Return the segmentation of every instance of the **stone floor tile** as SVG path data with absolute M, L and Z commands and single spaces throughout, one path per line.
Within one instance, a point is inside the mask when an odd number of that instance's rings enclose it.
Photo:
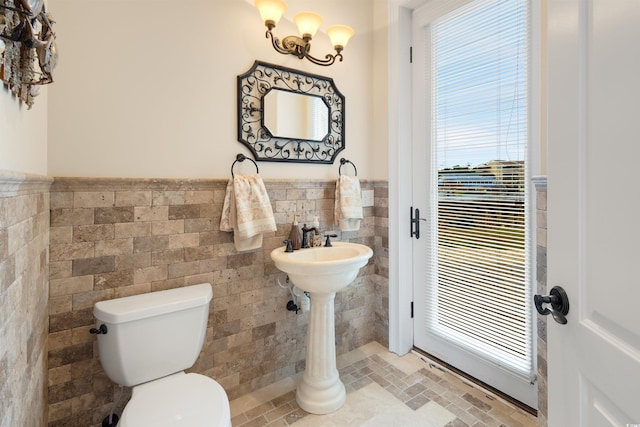
M 433 427 L 533 427 L 537 425 L 536 417 L 521 410 L 444 370 L 433 365 L 427 365 L 423 359 L 412 353 L 401 357 L 390 353 L 376 353 L 385 349 L 378 345 L 359 348 L 343 357 L 339 372 L 347 390 L 347 403 L 336 412 L 326 415 L 309 414 L 300 408 L 295 399 L 295 384 L 300 378 L 300 374 L 241 397 L 231 402 L 234 415 L 232 422 L 234 427 L 282 427 L 295 424 L 301 427 L 332 427 L 336 426 L 385 427 L 389 425 L 421 425 Z
M 274 407 L 272 403 L 271 402 L 267 402 L 254 408 L 250 410 L 245 412 L 246 416 L 250 420 L 258 416 L 274 409 Z
M 258 417 L 253 419 L 245 423 L 240 425 L 239 427 L 261 427 L 265 426 L 269 423 L 268 422 L 264 416 L 260 416 Z
M 280 418 L 276 420 L 268 424 L 267 423 L 267 427 L 285 427 L 289 425 L 284 419 L 285 418 Z
M 308 413 L 300 408 L 295 411 L 288 414 L 284 417 L 285 421 L 290 425 L 302 419 L 308 415 Z
M 420 408 L 429 402 L 429 399 L 425 396 L 421 394 L 419 394 L 414 397 L 405 403 L 408 407 L 414 410 L 416 410 Z
M 469 427 L 469 425 L 463 421 L 458 418 L 456 418 L 456 419 L 445 425 L 447 426 L 444 427 Z
M 354 390 L 357 390 L 373 382 L 373 381 L 370 377 L 366 376 L 363 377 L 358 379 L 351 384 Z
M 490 427 L 499 427 L 502 423 L 491 416 L 486 412 L 472 406 L 468 411 L 471 415 L 475 416 L 478 420 L 483 422 L 485 424 Z
M 492 408 L 493 407 L 480 399 L 468 393 L 465 393 L 461 398 L 467 401 L 479 409 L 485 412 L 489 412 Z
M 449 411 L 454 414 L 458 418 L 463 421 L 469 425 L 471 425 L 478 420 L 472 415 L 464 409 L 461 408 L 455 404 L 451 403 L 445 408 Z
M 272 422 L 283 417 L 297 409 L 291 403 L 287 403 L 280 406 L 264 414 L 264 416 L 268 422 Z
M 427 389 L 427 387 L 423 384 L 418 382 L 405 389 L 404 392 L 408 395 L 412 397 L 413 397 L 421 393 Z
M 272 403 L 274 407 L 278 407 L 284 404 L 289 403 L 293 401 L 295 401 L 295 390 L 294 390 L 287 393 L 277 397 L 271 400 L 271 404 Z
M 371 378 L 371 379 L 382 387 L 385 388 L 389 386 L 391 384 L 381 376 L 374 372 L 373 373 L 368 376 Z

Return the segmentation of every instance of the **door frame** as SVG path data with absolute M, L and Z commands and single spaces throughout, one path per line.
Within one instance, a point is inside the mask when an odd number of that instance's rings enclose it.
M 410 223 L 408 214 L 412 196 L 412 169 L 404 162 L 403 153 L 411 152 L 411 102 L 411 69 L 409 61 L 411 38 L 411 17 L 413 9 L 423 2 L 412 0 L 388 0 L 388 129 L 389 193 L 389 350 L 400 355 L 408 353 L 413 348 L 413 320 L 411 316 L 410 306 L 413 299 L 412 266 L 412 242 L 409 234 Z
M 412 169 L 404 156 L 412 150 L 412 122 L 411 118 L 412 102 L 411 90 L 412 72 L 409 60 L 412 35 L 412 11 L 430 0 L 388 0 L 388 140 L 389 187 L 389 350 L 400 355 L 408 353 L 413 347 L 413 321 L 410 308 L 413 300 L 412 255 L 412 240 L 410 234 L 409 208 L 412 204 Z M 543 18 L 546 14 L 546 0 L 531 2 L 531 77 L 530 86 L 531 102 L 530 125 L 531 145 L 529 163 L 531 177 L 546 174 L 546 114 L 544 70 L 545 64 L 542 59 L 546 53 L 546 23 Z M 535 283 L 536 250 L 531 253 L 533 283 Z M 531 248 L 537 248 L 536 233 L 532 232 Z M 535 206 L 532 202 L 532 229 L 535 230 Z M 529 182 L 530 189 L 535 195 L 535 187 Z

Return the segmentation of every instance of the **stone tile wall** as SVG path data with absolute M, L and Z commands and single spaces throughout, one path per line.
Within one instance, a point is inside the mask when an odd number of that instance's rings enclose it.
M 388 253 L 389 251 L 388 238 L 389 234 L 388 217 L 388 182 L 376 183 L 374 186 L 374 210 L 373 215 L 375 219 L 375 235 L 374 260 L 376 264 L 376 274 L 372 276 L 375 286 L 375 293 L 376 299 L 374 308 L 375 312 L 374 331 L 375 329 L 375 340 L 387 348 L 389 347 L 389 263 Z
M 536 191 L 536 224 L 537 228 L 536 232 L 537 248 L 537 286 L 536 293 L 542 295 L 548 295 L 547 286 L 547 182 L 546 177 L 536 177 L 534 180 Z M 537 360 L 538 366 L 538 427 L 547 427 L 547 418 L 548 414 L 547 407 L 548 396 L 547 375 L 547 316 L 537 316 L 537 327 L 538 335 L 537 340 L 538 356 Z
M 27 426 L 32 427 L 46 426 L 46 386 L 48 319 L 47 315 L 48 285 L 49 193 L 50 179 L 37 176 L 26 176 L 0 170 L 0 427 Z
M 117 387 L 106 378 L 99 363 L 95 338 L 87 332 L 95 324 L 91 309 L 97 301 L 204 282 L 212 282 L 214 291 L 206 340 L 202 353 L 192 370 L 212 377 L 221 383 L 231 400 L 304 369 L 306 316 L 287 311 L 285 306 L 290 297 L 288 290 L 279 287 L 276 280 L 285 278 L 270 261 L 269 253 L 288 236 L 294 213 L 300 214 L 300 223 L 310 223 L 314 215 L 320 215 L 321 230 L 333 230 L 334 181 L 266 181 L 279 230 L 265 236 L 262 250 L 239 253 L 235 251 L 231 234 L 218 231 L 226 180 L 180 180 L 59 178 L 54 180 L 51 191 L 50 269 L 48 382 L 49 426 L 98 426 L 107 414 L 118 392 Z M 362 181 L 363 189 L 374 189 L 375 207 L 365 208 L 365 219 L 360 231 L 341 233 L 339 239 L 364 243 L 374 248 L 374 257 L 351 286 L 337 295 L 335 303 L 337 354 L 344 353 L 373 340 L 387 343 L 388 248 L 387 183 Z M 125 393 L 119 411 L 128 398 Z

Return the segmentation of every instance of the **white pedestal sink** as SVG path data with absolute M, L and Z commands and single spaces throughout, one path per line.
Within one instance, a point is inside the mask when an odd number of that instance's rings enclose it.
M 345 242 L 334 242 L 332 247 L 315 247 L 287 253 L 283 247 L 271 251 L 271 257 L 277 268 L 288 274 L 291 281 L 299 288 L 311 294 L 311 305 L 309 315 L 306 348 L 306 368 L 296 393 L 296 399 L 300 407 L 306 411 L 315 414 L 326 414 L 336 411 L 344 404 L 346 397 L 345 387 L 340 379 L 336 366 L 335 344 L 334 301 L 336 292 L 344 288 L 356 278 L 361 267 L 366 265 L 373 252 L 368 246 Z

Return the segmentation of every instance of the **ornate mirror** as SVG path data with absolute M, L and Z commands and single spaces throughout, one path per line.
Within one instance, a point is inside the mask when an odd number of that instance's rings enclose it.
M 246 73 L 238 76 L 238 140 L 250 149 L 255 159 L 259 161 L 273 161 L 332 164 L 339 152 L 345 149 L 344 126 L 344 110 L 345 98 L 336 87 L 332 79 L 262 62 L 256 61 Z

